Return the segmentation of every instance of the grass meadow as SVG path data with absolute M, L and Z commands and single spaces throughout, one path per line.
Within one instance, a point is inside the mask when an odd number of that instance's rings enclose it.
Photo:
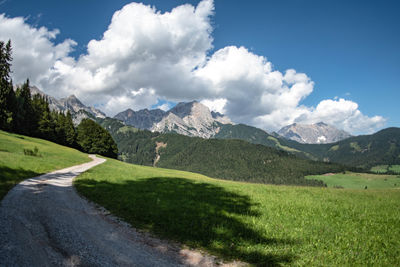
M 371 168 L 371 172 L 380 173 L 387 173 L 389 171 L 394 172 L 392 173 L 400 174 L 400 165 L 379 165 Z
M 400 189 L 400 179 L 399 175 L 389 175 L 377 174 L 361 173 L 347 172 L 345 173 L 332 174 L 324 175 L 314 175 L 306 177 L 308 179 L 312 179 L 321 180 L 326 183 L 328 187 L 334 187 L 354 189 L 388 189 L 392 188 L 396 189 Z
M 79 193 L 103 206 L 135 227 L 144 231 L 148 231 L 160 237 L 175 240 L 189 247 L 204 250 L 228 260 L 239 260 L 259 266 L 395 266 L 400 264 L 400 189 L 363 190 L 266 185 L 237 182 L 213 179 L 194 173 L 133 165 L 109 159 L 106 163 L 99 165 L 75 179 L 75 185 Z
M 0 131 L 0 201 L 12 187 L 24 179 L 37 176 L 44 173 L 74 165 L 90 161 L 87 155 L 76 150 L 55 144 L 51 142 L 40 139 Z

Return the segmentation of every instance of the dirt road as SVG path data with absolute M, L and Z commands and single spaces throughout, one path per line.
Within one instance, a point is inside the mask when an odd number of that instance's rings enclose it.
M 68 168 L 23 181 L 11 190 L 3 200 L 0 206 L 0 266 L 181 266 L 184 261 L 178 251 L 173 252 L 161 243 L 157 245 L 151 244 L 146 244 L 137 232 L 124 224 L 118 223 L 82 198 L 77 194 L 72 186 L 72 181 L 74 177 L 96 165 L 103 163 L 106 160 L 91 156 L 94 161 L 84 164 Z

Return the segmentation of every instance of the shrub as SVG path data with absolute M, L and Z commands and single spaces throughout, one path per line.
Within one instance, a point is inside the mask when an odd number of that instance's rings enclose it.
M 29 149 L 24 149 L 24 155 L 30 156 L 41 157 L 41 154 L 39 153 L 39 149 L 35 146 L 33 150 Z

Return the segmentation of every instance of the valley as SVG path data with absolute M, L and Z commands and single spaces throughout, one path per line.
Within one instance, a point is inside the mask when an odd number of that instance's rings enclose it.
M 137 229 L 164 239 L 173 240 L 182 246 L 203 251 L 217 256 L 227 262 L 246 262 L 256 266 L 329 265 L 373 265 L 380 264 L 395 265 L 398 260 L 400 233 L 397 228 L 400 216 L 397 207 L 400 198 L 398 186 L 393 184 L 399 177 L 357 173 L 347 173 L 347 166 L 309 160 L 305 154 L 326 149 L 364 156 L 379 149 L 385 149 L 382 145 L 388 143 L 390 153 L 396 153 L 397 129 L 388 129 L 371 136 L 356 137 L 333 144 L 317 145 L 301 144 L 270 135 L 266 138 L 281 149 L 235 139 L 207 139 L 170 133 L 162 133 L 140 130 L 110 118 L 96 118 L 97 122 L 112 135 L 118 146 L 120 159 L 142 165 L 129 164 L 108 158 L 106 162 L 80 175 L 74 183 L 79 194 L 105 208 Z M 1 188 L 3 196 L 19 181 L 49 171 L 89 160 L 85 154 L 44 140 L 0 131 L 1 156 L 0 161 Z M 375 165 L 377 170 L 397 170 L 397 165 Z M 382 140 L 364 151 L 363 145 Z M 385 162 L 385 156 L 369 163 Z M 336 174 L 329 176 L 314 175 L 331 172 Z M 300 158 L 289 151 L 298 153 L 305 153 Z M 308 152 L 301 152 L 301 147 L 308 147 Z M 362 181 L 355 181 L 354 177 L 361 177 Z M 258 140 L 262 140 L 263 133 L 257 130 L 261 134 Z M 238 129 L 249 129 L 247 125 Z M 371 180 L 366 185 L 365 179 Z M 89 243 L 94 241 L 82 240 Z

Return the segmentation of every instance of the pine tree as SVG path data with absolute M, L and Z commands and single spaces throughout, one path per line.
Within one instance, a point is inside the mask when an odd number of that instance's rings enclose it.
M 64 124 L 65 137 L 66 145 L 72 147 L 77 147 L 77 134 L 75 128 L 73 124 L 71 113 L 68 110 Z
M 35 117 L 33 108 L 32 103 L 32 99 L 30 91 L 29 80 L 27 80 L 22 86 L 21 88 L 17 88 L 16 95 L 16 99 L 17 107 L 14 126 L 15 126 L 15 131 L 19 133 L 32 136 L 34 134 L 37 127 L 37 122 Z
M 40 97 L 35 99 L 39 101 L 37 101 L 34 106 L 35 113 L 38 114 L 38 122 L 37 135 L 38 137 L 52 141 L 55 141 L 55 125 L 53 117 L 49 108 L 49 106 L 48 101 L 44 98 Z
M 9 131 L 13 129 L 14 121 L 16 106 L 16 100 L 10 75 L 11 71 L 11 62 L 12 58 L 11 54 L 12 50 L 11 45 L 11 41 L 8 41 L 6 45 L 3 41 L 0 41 L 0 129 L 7 130 Z

